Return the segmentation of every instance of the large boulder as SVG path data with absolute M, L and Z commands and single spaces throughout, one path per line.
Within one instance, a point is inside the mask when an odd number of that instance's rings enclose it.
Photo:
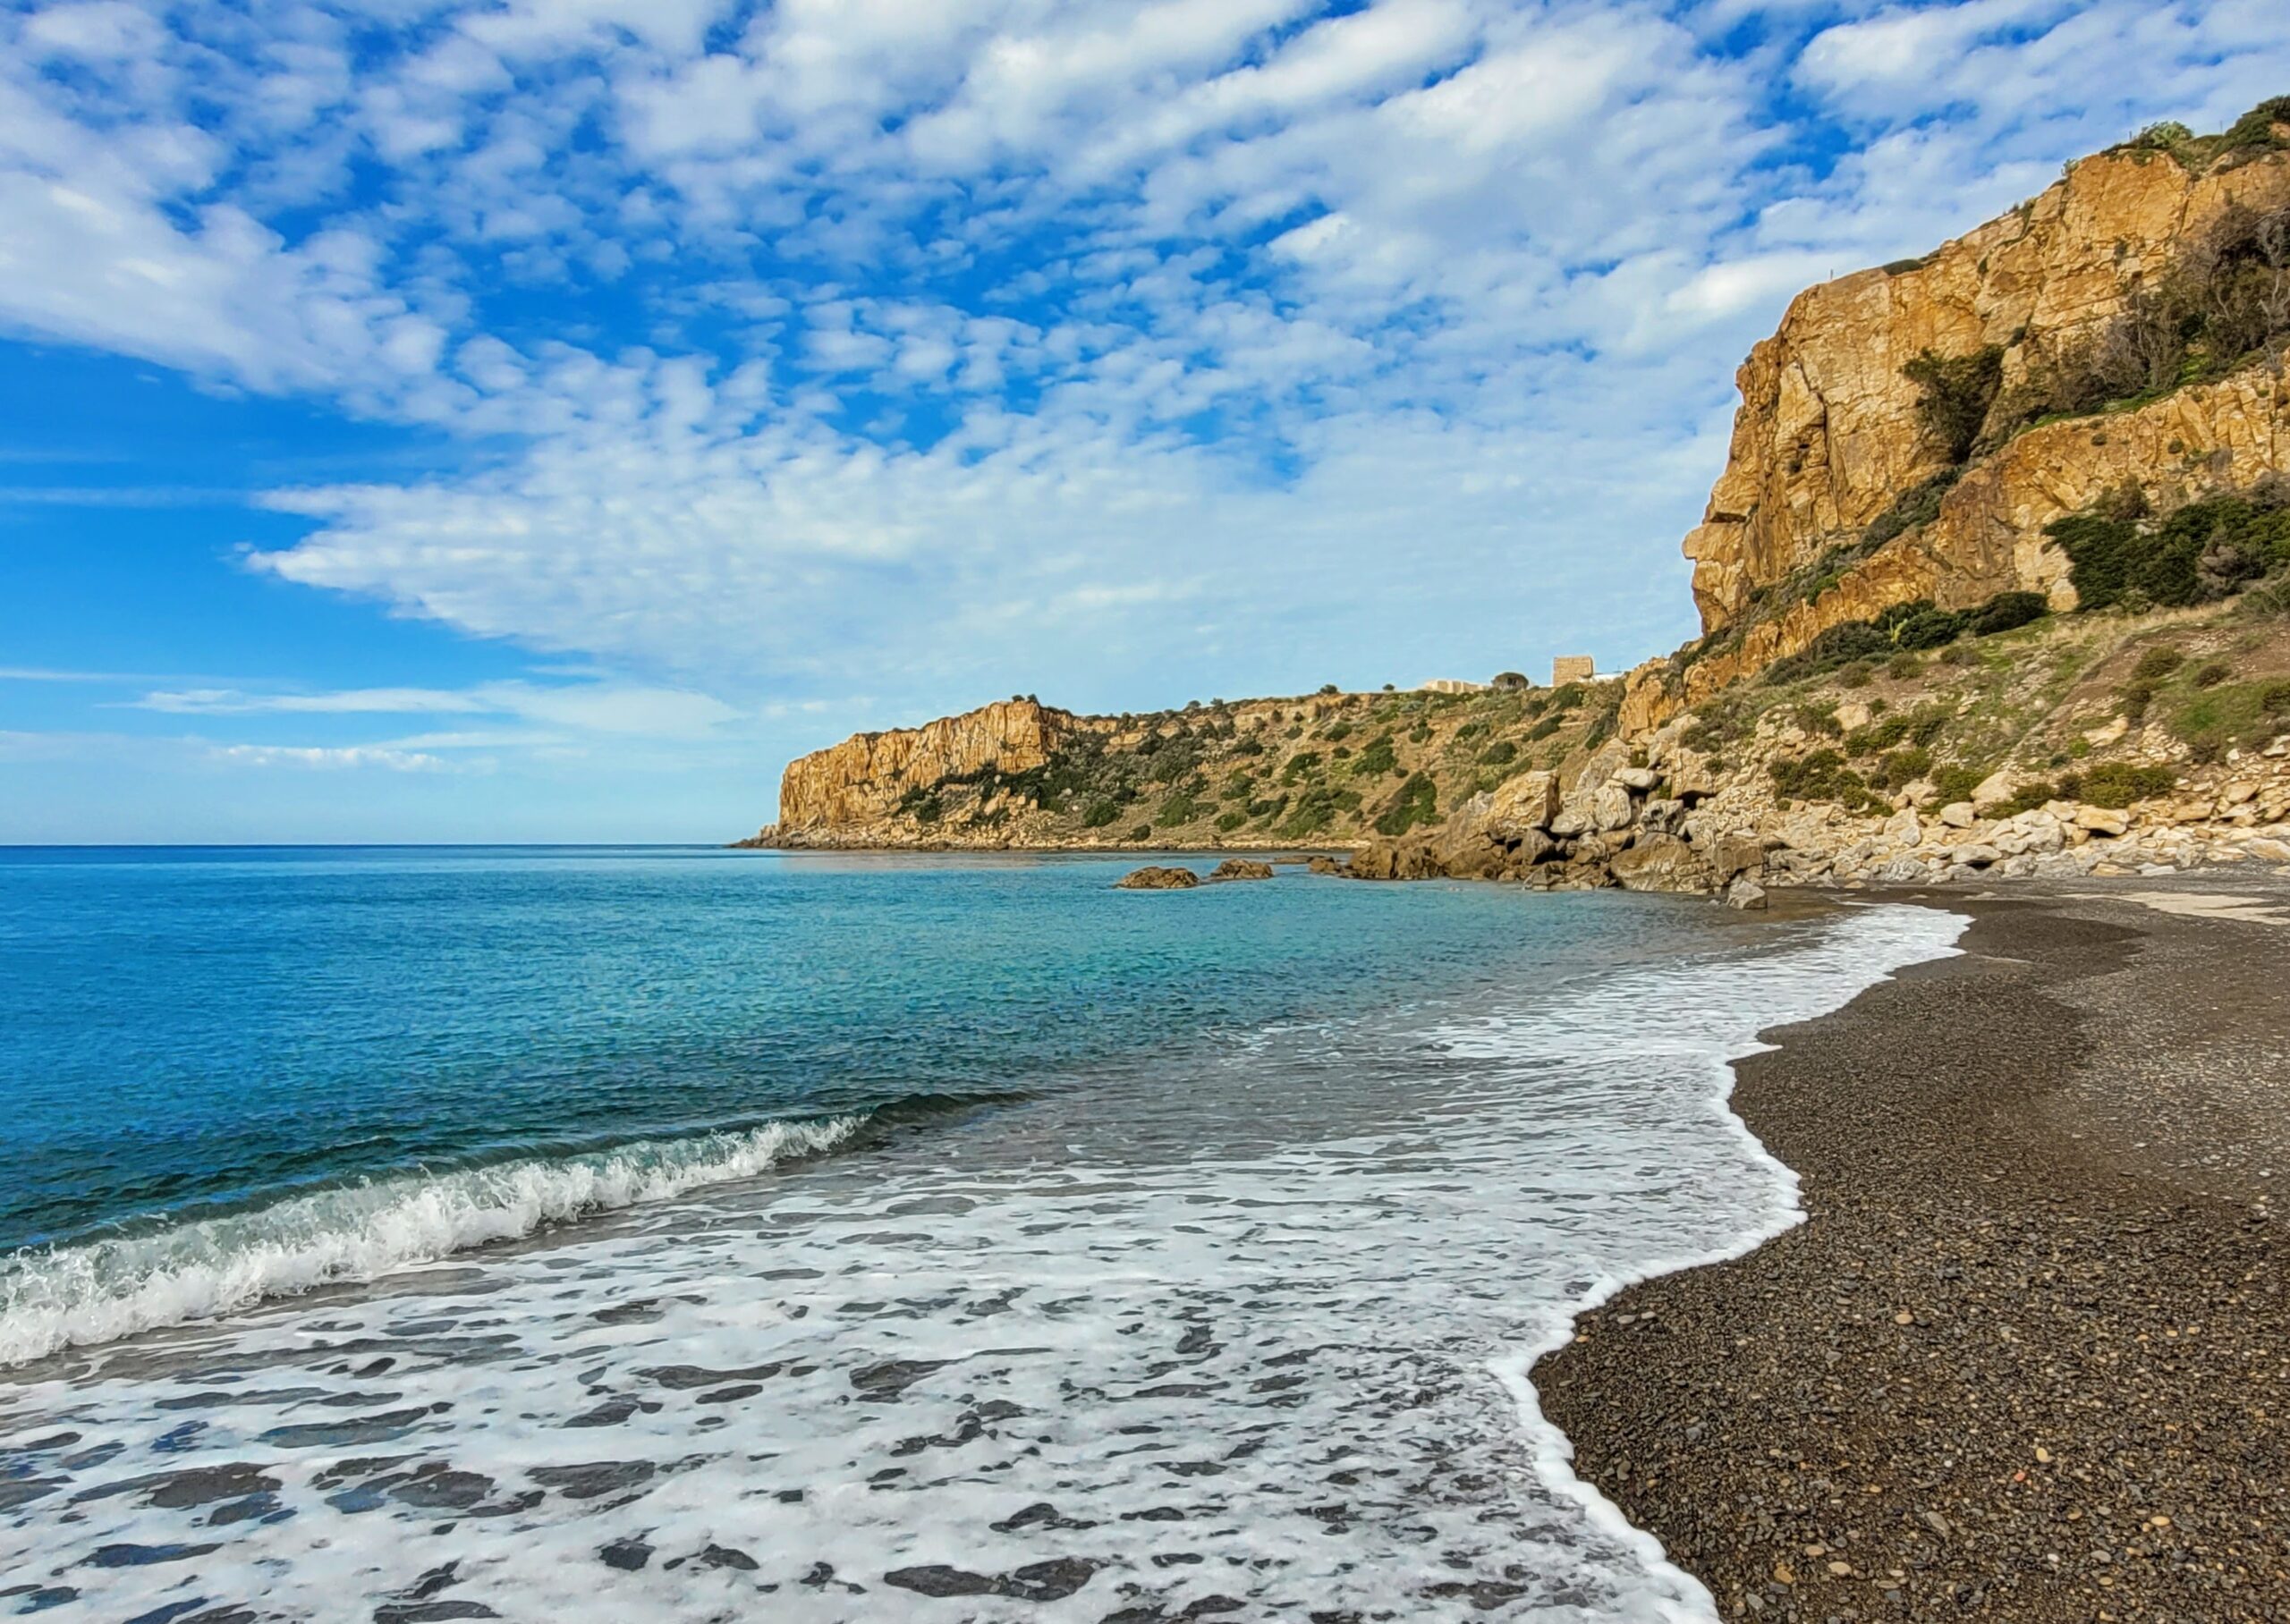
M 1243 859 L 1228 859 L 1220 862 L 1209 876 L 1210 883 L 1260 880 L 1268 880 L 1274 877 L 1273 865 L 1264 861 Z
M 1147 865 L 1133 871 L 1116 882 L 1115 888 L 1132 890 L 1169 890 L 1192 888 L 1201 884 L 1200 875 L 1191 868 Z
M 1624 888 L 1635 891 L 1687 892 L 1710 890 L 1717 880 L 1709 863 L 1684 841 L 1667 834 L 1642 835 L 1625 850 L 1616 854 L 1609 862 L 1616 879 Z
M 1537 770 L 1516 774 L 1485 794 L 1481 819 L 1488 832 L 1497 839 L 1516 840 L 1531 830 L 1548 830 L 1560 811 L 1561 797 L 1556 774 Z M 1483 798 L 1473 797 L 1474 804 Z
M 1412 832 L 1396 839 L 1377 836 L 1353 853 L 1347 871 L 1351 877 L 1367 880 L 1415 880 L 1441 877 L 1447 872 L 1434 852 L 1429 840 L 1419 832 Z

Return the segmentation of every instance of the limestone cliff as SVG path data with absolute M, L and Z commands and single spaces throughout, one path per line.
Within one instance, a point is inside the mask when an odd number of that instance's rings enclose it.
M 2221 222 L 2290 208 L 2290 125 L 2274 123 L 2259 146 L 2187 159 L 2140 144 L 2080 160 L 2040 196 L 1919 260 L 1861 273 L 1806 290 L 1736 374 L 1741 395 L 1726 468 L 1685 546 L 1706 638 L 1690 658 L 1641 669 L 1624 709 L 1624 731 L 1634 734 L 1809 646 L 1826 630 L 1919 599 L 1963 609 L 2009 590 L 2037 591 L 2060 610 L 2076 604 L 2066 560 L 2044 533 L 2052 521 L 2118 492 L 2165 509 L 2290 468 L 2290 389 L 2272 365 L 2213 366 L 2199 379 L 2047 417 L 2040 402 L 2063 373 L 2121 337 L 2133 311 L 2151 310 L 2186 265 L 2214 250 Z M 1955 445 L 1935 431 L 1915 366 L 1936 359 L 1986 368 L 1981 410 Z
M 1755 593 L 1815 561 L 1839 539 L 1862 534 L 1904 493 L 1955 461 L 1918 414 L 1920 387 L 1903 370 L 1921 355 L 1962 356 L 1999 349 L 2001 394 L 2124 312 L 2129 300 L 2163 275 L 2207 225 L 2232 206 L 2262 209 L 2290 205 L 2290 153 L 2194 173 L 2159 152 L 2105 152 L 2080 161 L 2038 198 L 1911 265 L 1867 271 L 1809 289 L 1792 302 L 1776 335 L 1757 344 L 1736 376 L 1742 396 L 1726 468 L 1713 490 L 1703 522 L 1684 541 L 1705 632 L 1725 629 L 1750 609 Z M 2022 436 L 1973 469 L 1881 581 L 1858 596 L 1888 602 L 1898 590 L 1964 603 L 2011 586 L 2053 589 L 2065 572 L 2040 539 L 2041 524 L 2126 477 L 2156 486 L 2157 496 L 2282 466 L 2283 402 L 2271 376 L 2172 394 L 2147 408 Z
M 951 780 L 972 778 L 989 769 L 1014 774 L 1041 767 L 1078 725 L 1072 713 L 1042 706 L 1031 698 L 1012 698 L 911 729 L 864 733 L 790 763 L 783 774 L 777 833 L 790 840 L 830 830 L 886 824 L 899 815 L 907 798 Z

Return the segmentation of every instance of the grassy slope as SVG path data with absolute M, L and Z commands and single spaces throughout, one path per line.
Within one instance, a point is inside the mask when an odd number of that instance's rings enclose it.
M 1686 740 L 1709 752 L 1722 770 L 1765 778 L 1780 796 L 1869 811 L 1916 779 L 1937 783 L 1941 801 L 1961 798 L 1978 782 L 2001 770 L 2032 805 L 2050 797 L 2119 801 L 2124 782 L 2150 791 L 2165 779 L 2264 745 L 2290 729 L 2290 620 L 2233 603 L 2136 616 L 2103 613 L 2056 615 L 1994 637 L 1963 639 L 1947 648 L 1786 683 L 1744 682 L 1702 707 Z M 1849 708 L 1857 705 L 1873 713 L 1864 723 Z
M 907 797 L 916 840 L 929 843 L 1223 848 L 1346 844 L 1440 819 L 1463 800 L 1529 768 L 1566 768 L 1611 732 L 1620 683 L 1455 695 L 1417 693 L 1344 694 L 1244 701 L 1146 715 L 1090 719 L 1088 730 L 1044 767 L 1014 776 L 990 772 Z

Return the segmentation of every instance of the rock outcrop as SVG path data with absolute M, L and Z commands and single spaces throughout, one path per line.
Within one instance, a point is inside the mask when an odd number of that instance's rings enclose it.
M 897 816 L 908 794 L 993 768 L 1009 775 L 1041 766 L 1079 724 L 1073 714 L 1043 706 L 1030 698 L 1013 698 L 909 729 L 857 734 L 837 746 L 799 757 L 783 774 L 778 821 L 757 843 L 802 844 L 808 836 L 884 825 Z
M 1181 867 L 1147 866 L 1132 871 L 1115 883 L 1115 888 L 1128 890 L 1173 890 L 1195 888 L 1202 883 L 1199 875 L 1193 870 Z
M 2048 353 L 2056 355 L 2122 313 L 2134 292 L 2159 278 L 2201 230 L 2231 206 L 2277 207 L 2290 200 L 2290 154 L 2195 173 L 2158 152 L 2112 152 L 2083 158 L 2035 199 L 1908 266 L 1862 272 L 1811 288 L 1793 300 L 1775 336 L 1756 345 L 1736 376 L 1742 395 L 1726 469 L 1712 492 L 1704 521 L 1684 541 L 1705 631 L 1721 630 L 1749 608 L 1753 592 L 1817 560 L 1836 540 L 1862 532 L 1904 493 L 1953 461 L 1918 418 L 1919 387 L 1902 370 L 1920 355 L 1966 356 L 1993 345 L 2001 351 L 2001 388 L 2007 391 Z M 1924 542 L 1917 595 L 1970 602 L 2006 587 L 2052 588 L 2065 571 L 2040 540 L 2040 524 L 2125 478 L 2158 485 L 2207 484 L 2224 449 L 2243 481 L 2279 462 L 2284 429 L 2275 379 L 2266 376 L 2218 391 L 2195 390 L 2157 402 L 2135 428 L 2122 416 L 2059 424 L 2021 438 L 1946 500 Z M 1897 600 L 1875 585 L 1855 608 Z
M 1996 402 L 2008 402 L 2047 366 L 2091 344 L 2232 208 L 2262 211 L 2290 206 L 2290 151 L 2189 168 L 2160 151 L 2124 149 L 2085 157 L 2036 199 L 1914 262 L 1858 273 L 1808 290 L 1794 300 L 1775 335 L 1755 346 L 1736 376 L 1741 393 L 1727 461 L 1700 525 L 1684 543 L 1706 637 L 1734 630 L 1679 674 L 1665 661 L 1634 672 L 1624 714 L 1624 732 L 1639 732 L 1812 643 L 1825 630 L 1925 598 L 1945 608 L 1968 608 L 2006 590 L 2040 591 L 2058 609 L 2075 605 L 2066 559 L 2044 534 L 2050 521 L 2131 487 L 2162 509 L 2290 467 L 2290 386 L 2264 365 L 2122 410 L 2038 425 L 1959 463 L 1919 414 L 1920 385 L 1903 370 L 1920 357 L 1997 356 Z M 1774 605 L 1760 600 L 1840 547 L 1850 549 L 1921 482 L 1956 472 L 1932 515 L 1814 583 L 1802 599 Z

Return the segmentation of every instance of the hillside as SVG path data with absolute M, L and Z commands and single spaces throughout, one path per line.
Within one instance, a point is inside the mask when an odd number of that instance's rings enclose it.
M 780 821 L 751 843 L 790 847 L 1267 849 L 1295 844 L 1348 845 L 1442 821 L 1446 811 L 1532 767 L 1574 767 L 1615 731 L 1622 685 L 1613 681 L 1464 693 L 1321 693 L 1293 698 L 1209 703 L 1182 710 L 1115 717 L 1080 716 L 1020 697 L 915 729 L 862 735 L 789 765 L 783 788 Z
M 2038 198 L 1926 256 L 1809 289 L 1744 364 L 1732 445 L 1703 523 L 1685 539 L 1705 635 L 1616 681 L 1459 693 L 1313 694 L 1117 717 L 1079 716 L 1019 698 L 912 730 L 861 736 L 788 767 L 779 822 L 746 843 L 802 847 L 1256 848 L 1349 844 L 1360 876 L 1505 875 L 1540 884 L 1685 889 L 1928 879 L 2290 856 L 2290 97 L 2206 139 L 2169 125 L 2074 165 Z

